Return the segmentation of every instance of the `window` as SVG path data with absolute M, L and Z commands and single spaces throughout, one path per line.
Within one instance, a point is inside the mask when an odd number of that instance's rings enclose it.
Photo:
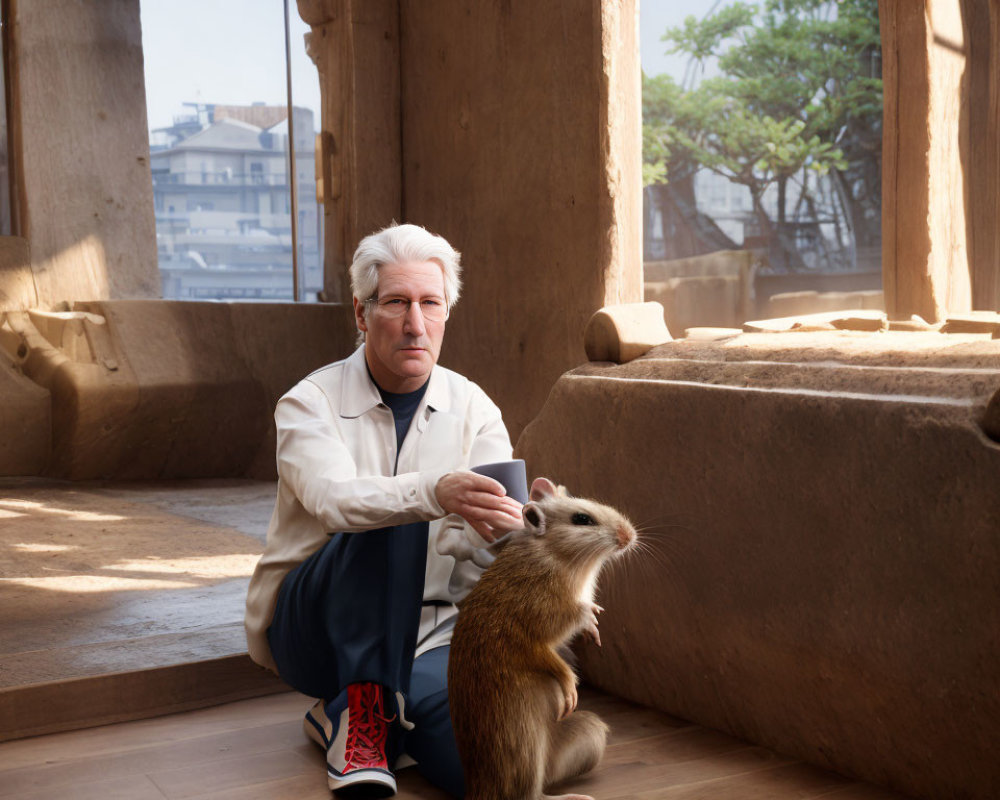
M 151 156 L 158 239 L 162 245 L 159 263 L 165 298 L 293 299 L 291 187 L 288 172 L 289 135 L 283 3 L 279 0 L 243 0 L 236 15 L 231 0 L 175 0 L 168 4 L 146 0 L 141 4 Z M 304 53 L 303 35 L 310 29 L 296 14 L 294 2 L 291 8 L 294 149 L 296 165 L 298 218 L 296 227 L 300 299 L 315 300 L 322 287 L 321 218 L 316 201 L 313 145 L 319 124 L 319 92 L 316 68 Z M 168 204 L 171 213 L 160 212 Z
M 647 281 L 662 284 L 656 291 L 680 293 L 677 297 L 651 297 L 678 311 L 668 323 L 676 336 L 692 325 L 738 326 L 748 318 L 772 316 L 771 296 L 806 290 L 817 291 L 816 308 L 799 308 L 798 313 L 826 310 L 824 292 L 837 291 L 849 307 L 881 288 L 881 139 L 882 117 L 881 50 L 877 0 L 765 0 L 754 5 L 728 0 L 707 4 L 694 0 L 649 0 L 641 5 L 643 84 L 644 198 L 647 209 L 644 235 Z

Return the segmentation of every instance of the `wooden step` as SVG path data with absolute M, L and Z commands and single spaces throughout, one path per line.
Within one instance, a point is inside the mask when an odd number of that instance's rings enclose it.
M 248 579 L 261 550 L 275 490 L 274 484 L 248 481 L 188 481 L 153 484 L 76 483 L 33 480 L 0 481 L 0 605 L 4 610 L 4 624 L 0 629 L 0 741 L 169 713 L 288 689 L 279 679 L 247 658 L 242 620 Z

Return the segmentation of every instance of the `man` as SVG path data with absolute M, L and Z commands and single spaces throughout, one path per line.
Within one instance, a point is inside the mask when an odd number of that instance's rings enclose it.
M 424 776 L 454 795 L 462 796 L 462 774 L 450 726 L 446 680 L 448 648 L 458 602 L 481 574 L 482 548 L 507 531 L 521 527 L 520 506 L 498 482 L 467 470 L 471 466 L 510 459 L 512 449 L 498 409 L 474 383 L 437 365 L 448 315 L 460 292 L 459 255 L 444 239 L 414 225 L 395 225 L 362 239 L 351 267 L 354 312 L 363 342 L 351 357 L 315 371 L 282 397 L 276 408 L 278 491 L 265 549 L 248 590 L 246 624 L 250 656 L 301 692 L 321 699 L 306 715 L 306 732 L 326 749 L 330 788 L 394 793 L 393 766 L 398 756 L 413 758 Z

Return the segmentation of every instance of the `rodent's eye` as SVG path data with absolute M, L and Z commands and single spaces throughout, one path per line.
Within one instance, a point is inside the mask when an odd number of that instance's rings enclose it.
M 592 517 L 584 513 L 577 512 L 572 515 L 571 521 L 574 525 L 589 526 L 596 524 Z

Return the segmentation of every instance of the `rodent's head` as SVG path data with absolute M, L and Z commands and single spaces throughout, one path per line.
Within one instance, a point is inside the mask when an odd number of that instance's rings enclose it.
M 539 477 L 532 483 L 529 502 L 523 506 L 522 513 L 526 534 L 540 538 L 549 552 L 560 559 L 581 564 L 604 560 L 622 553 L 634 546 L 637 540 L 637 533 L 629 520 L 613 508 L 591 500 L 573 497 L 562 487 L 543 477 Z

